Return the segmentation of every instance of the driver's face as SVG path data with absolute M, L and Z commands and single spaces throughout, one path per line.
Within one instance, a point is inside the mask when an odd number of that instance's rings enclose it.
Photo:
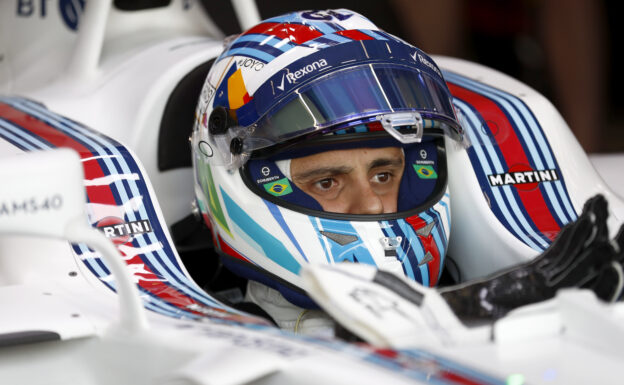
M 357 214 L 370 214 L 393 213 L 397 211 L 397 201 L 399 186 L 404 168 L 404 155 L 402 149 L 395 147 L 385 147 L 383 148 L 366 148 L 329 151 L 300 158 L 292 159 L 290 168 L 291 176 L 296 186 L 317 200 L 325 211 L 331 212 Z

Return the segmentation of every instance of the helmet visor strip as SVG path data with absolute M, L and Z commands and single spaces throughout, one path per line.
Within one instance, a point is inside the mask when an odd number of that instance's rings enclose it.
M 428 74 L 407 66 L 377 63 L 349 67 L 319 78 L 295 91 L 284 101 L 273 108 L 265 115 L 249 131 L 249 135 L 243 140 L 245 153 L 277 144 L 314 133 L 325 133 L 344 123 L 358 121 L 364 122 L 384 119 L 390 122 L 393 114 L 404 116 L 406 112 L 415 112 L 420 124 L 426 133 L 436 131 L 446 134 L 455 139 L 461 138 L 461 130 L 457 124 L 449 95 L 445 86 Z

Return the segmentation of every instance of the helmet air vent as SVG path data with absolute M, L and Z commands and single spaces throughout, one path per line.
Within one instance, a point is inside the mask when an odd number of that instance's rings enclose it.
M 325 231 L 320 231 L 321 234 L 337 243 L 342 246 L 344 246 L 350 243 L 354 242 L 358 240 L 358 237 L 354 235 L 337 233 Z

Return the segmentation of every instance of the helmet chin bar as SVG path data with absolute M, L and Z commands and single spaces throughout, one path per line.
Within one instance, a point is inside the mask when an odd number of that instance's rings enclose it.
M 380 121 L 384 129 L 397 140 L 404 144 L 411 143 L 417 143 L 421 142 L 423 135 L 423 120 L 421 116 L 418 112 L 404 112 L 402 113 L 395 113 L 378 115 L 376 119 Z M 411 131 L 408 133 L 400 133 L 397 129 L 397 127 L 406 127 L 406 126 L 416 130 L 416 132 Z

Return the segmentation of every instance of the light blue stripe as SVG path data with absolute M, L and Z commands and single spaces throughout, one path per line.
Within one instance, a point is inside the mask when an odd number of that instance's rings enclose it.
M 85 258 L 81 258 L 82 255 L 89 255 L 91 252 L 86 245 L 81 243 L 76 245 L 80 250 L 79 258 L 93 270 L 98 278 L 101 279 L 110 275 L 110 272 L 105 272 L 101 267 L 98 261 L 108 267 L 106 263 L 103 259 L 89 257 Z M 145 307 L 163 314 L 169 313 L 173 315 L 180 312 L 180 309 L 159 298 L 149 295 L 147 301 L 145 296 L 141 298 L 144 307 Z M 112 290 L 116 291 L 114 282 L 106 281 L 101 280 L 103 284 L 110 287 Z M 149 294 L 144 290 L 137 285 L 137 287 L 142 293 Z M 161 310 L 156 307 L 165 308 Z M 171 312 L 165 309 L 173 310 Z M 179 318 L 179 315 L 175 316 Z
M 488 175 L 504 173 L 505 170 L 496 151 L 491 143 L 491 138 L 479 130 L 481 123 L 470 107 L 460 100 L 456 101 L 462 106 L 462 110 L 470 123 L 471 133 L 478 135 L 481 140 L 485 144 L 484 146 L 495 168 L 495 173 L 489 167 L 489 163 L 485 162 L 485 157 L 479 156 L 481 150 L 481 146 L 475 145 L 473 146 L 486 173 L 486 180 Z M 548 243 L 541 238 L 530 225 L 523 212 L 518 205 L 516 199 L 510 186 L 501 186 L 501 188 L 489 188 L 496 197 L 497 202 L 503 213 L 507 210 L 507 205 L 500 194 L 501 189 L 509 204 L 515 218 L 517 219 L 524 230 L 523 233 L 540 243 L 541 247 L 531 241 L 529 245 L 533 244 L 540 250 L 548 247 Z M 503 205 L 506 210 L 502 210 Z
M 353 128 L 357 134 L 358 133 L 368 132 L 368 129 L 365 124 L 361 124 L 353 127 Z
M 336 31 L 333 31 L 321 37 L 333 41 L 337 43 L 344 43 L 352 41 L 352 40 L 345 37 L 341 35 L 334 33 Z
M 440 235 L 441 239 L 443 239 L 448 240 L 448 236 L 445 231 L 442 218 L 443 213 L 442 215 L 437 209 L 436 211 L 435 206 L 430 209 L 436 216 L 436 226 Z M 447 216 L 448 214 L 448 209 L 447 209 L 445 204 L 441 201 L 440 202 L 445 209 L 446 213 Z M 443 250 L 446 246 L 446 242 L 445 241 L 444 243 Z M 448 216 L 447 219 L 448 221 Z
M 89 145 L 101 155 L 109 155 L 98 144 L 81 134 L 83 132 L 97 141 L 102 141 L 113 153 L 113 155 L 117 155 L 120 166 L 125 174 L 131 174 L 129 167 L 125 162 L 125 159 L 115 146 L 107 142 L 102 138 L 75 124 L 67 119 L 52 114 L 47 110 L 43 109 L 38 105 L 33 106 L 28 104 L 24 105 L 18 102 L 18 107 L 57 128 L 64 130 L 59 125 L 63 125 L 68 131 L 74 131 L 74 135 L 80 140 Z M 163 261 L 174 273 L 180 280 L 188 285 L 192 291 L 189 291 L 186 287 L 177 285 L 175 287 L 190 296 L 194 291 L 209 304 L 218 304 L 215 300 L 208 296 L 185 276 L 178 268 L 174 267 L 164 251 L 161 249 L 156 252 L 162 258 L 155 258 L 152 252 L 143 254 L 162 277 L 173 283 L 177 281 L 164 269 L 159 261 Z M 130 201 L 120 180 L 112 183 L 117 190 L 119 195 L 124 202 Z M 118 173 L 117 169 L 109 157 L 101 158 L 113 175 Z M 133 196 L 141 196 L 135 181 L 127 181 L 132 191 Z M 144 206 L 140 205 L 139 212 L 141 219 L 148 219 L 149 217 Z M 148 238 L 153 245 L 159 242 L 155 234 L 150 233 Z M 141 248 L 149 245 L 143 238 L 137 238 L 137 242 Z M 130 221 L 136 220 L 134 212 L 131 210 L 125 212 Z
M 519 205 L 513 194 L 513 189 L 516 188 L 509 185 L 503 185 L 505 186 L 500 186 L 504 192 L 513 211 L 517 213 L 517 217 L 520 221 L 527 231 L 527 235 L 531 237 L 539 243 L 540 243 L 543 250 L 549 246 L 549 242 L 543 239 L 543 234 L 535 232 L 530 226 L 524 215 L 522 214 L 522 210 Z
M 333 262 L 330 256 L 330 251 L 328 250 L 328 246 L 318 234 L 320 234 L 320 229 L 317 222 L 319 218 L 311 216 L 308 216 L 309 219 L 311 223 L 316 231 L 318 240 L 320 242 L 325 254 L 328 264 L 332 264 Z
M 301 20 L 301 16 L 296 13 L 291 13 L 285 15 L 273 17 L 264 21 L 263 23 L 296 23 L 303 20 Z
M 428 268 L 426 264 L 420 265 L 424 258 L 425 254 L 424 247 L 421 242 L 411 225 L 409 225 L 404 219 L 400 219 L 396 221 L 398 223 L 399 227 L 408 239 L 408 241 L 412 248 L 419 264 L 417 267 L 420 271 L 421 276 L 422 284 L 423 285 L 428 287 L 430 278 Z
M 178 308 L 173 308 L 177 310 L 171 311 L 158 306 L 156 304 L 149 302 L 144 302 L 144 307 L 149 310 L 153 311 L 160 314 L 168 316 L 174 318 L 182 318 L 180 313 L 183 312 Z M 200 317 L 193 314 L 184 312 L 183 316 L 189 317 L 195 319 Z
M 6 136 L 10 138 L 24 147 L 30 149 L 48 149 L 53 148 L 48 144 L 43 142 L 36 138 L 32 136 L 27 134 L 22 128 L 13 124 L 12 123 L 0 118 L 0 126 L 11 132 L 6 132 Z
M 110 273 L 106 273 L 96 261 L 96 258 L 94 258 L 89 257 L 84 260 L 95 272 L 98 277 L 102 277 L 107 275 Z M 81 253 L 81 255 L 87 255 L 92 253 L 84 243 L 80 243 L 82 244 L 76 244 L 76 246 L 80 249 Z M 106 265 L 100 258 L 97 258 L 99 260 Z M 78 257 L 80 258 L 80 254 Z
M 276 44 L 282 40 L 276 37 L 271 35 L 257 34 L 247 34 L 237 38 L 235 42 L 237 44 L 241 42 L 249 41 L 256 42 L 261 42 L 267 40 L 264 45 L 267 45 Z
M 524 116 L 532 131 L 545 158 L 545 159 L 549 169 L 556 168 L 554 157 L 549 148 L 548 143 L 534 116 L 528 109 L 524 103 L 511 94 L 499 90 L 493 89 L 489 89 L 494 93 L 510 100 Z M 561 199 L 570 218 L 576 218 L 576 212 L 572 207 L 572 203 L 569 201 L 568 196 L 561 182 L 554 182 Z M 565 224 L 567 218 L 559 216 L 564 220 L 562 220 Z
M 362 30 L 362 32 L 373 37 L 374 39 L 379 40 L 388 40 L 386 37 L 379 34 L 372 30 Z
M 378 30 L 377 33 L 378 33 L 386 38 L 386 40 L 388 40 L 396 42 L 403 44 L 409 44 L 404 40 L 396 36 L 386 32 Z
M 37 150 L 40 148 L 35 147 L 31 144 L 24 141 L 10 132 L 6 131 L 4 131 L 4 132 L 0 134 L 2 136 L 4 136 L 10 140 L 17 143 L 21 146 L 29 150 Z
M 526 104 L 513 95 L 508 93 L 462 77 L 451 73 L 451 77 L 456 79 L 458 84 L 465 83 L 464 85 L 476 92 L 482 93 L 504 105 L 507 112 L 511 114 L 513 119 L 516 123 L 529 149 L 532 158 L 539 169 L 545 169 L 540 154 L 544 157 L 547 164 L 547 169 L 553 169 L 557 168 L 552 152 L 551 152 L 544 134 L 534 116 L 527 108 Z M 556 214 L 559 218 L 561 223 L 568 223 L 570 219 L 574 220 L 576 217 L 576 213 L 572 206 L 567 193 L 559 180 L 555 185 L 558 194 L 555 193 L 552 188 L 548 189 L 547 194 Z M 530 127 L 530 130 L 536 140 L 541 152 L 537 150 L 532 138 L 529 134 L 525 125 L 525 120 Z M 565 215 L 559 204 L 560 200 L 564 205 L 569 216 Z M 511 108 L 507 102 L 511 102 L 517 109 Z M 516 109 L 521 114 L 524 120 L 516 113 Z
M 335 22 L 327 22 L 327 25 L 331 26 L 333 29 L 337 31 L 341 31 L 345 30 L 345 28 L 339 24 Z
M 300 253 L 303 259 L 308 263 L 308 260 L 297 240 L 292 233 L 281 212 L 278 206 L 270 202 L 263 200 L 263 202 L 268 206 L 269 210 L 284 232 L 288 237 L 296 248 Z
M 221 187 L 221 192 L 229 217 L 240 229 L 257 243 L 262 249 L 266 257 L 275 262 L 282 267 L 294 274 L 298 274 L 301 266 L 279 240 L 274 237 L 257 223 L 241 208 L 233 201 L 225 191 Z
M 434 236 L 439 249 L 441 259 L 445 258 L 448 239 L 445 235 L 443 227 L 441 221 L 440 213 L 434 209 L 431 210 L 437 215 L 436 226 Z
M 448 205 L 446 202 L 442 201 L 440 201 L 440 204 L 444 207 L 446 215 L 447 222 L 449 227 L 449 230 L 452 229 L 451 224 L 451 217 Z M 448 199 L 450 199 L 450 197 L 448 193 L 447 192 L 444 196 Z M 442 222 L 441 227 L 444 229 L 443 223 Z M 446 236 L 447 241 L 449 237 L 450 236 Z
M 23 147 L 29 150 L 38 150 L 42 148 L 36 147 L 32 144 L 24 141 L 24 140 L 10 132 L 4 127 L 5 129 L 4 133 L 2 135 L 19 144 Z
M 556 168 L 556 164 L 548 146 L 542 131 L 525 104 L 512 95 L 473 82 L 466 79 L 466 83 L 473 84 L 473 90 L 480 90 L 485 94 L 501 103 L 506 105 L 506 110 L 511 114 L 520 130 L 522 135 L 530 151 L 532 157 L 536 165 L 540 169 L 545 169 L 544 165 L 532 139 L 529 135 L 525 126 L 524 120 L 529 124 L 531 131 L 535 137 L 547 164 L 547 169 L 552 169 Z M 555 194 L 552 188 L 548 189 L 547 194 L 556 214 L 559 218 L 561 223 L 567 223 L 570 218 L 576 218 L 576 212 L 571 208 L 571 204 L 561 182 L 557 182 L 556 186 L 558 194 Z M 523 120 L 518 116 L 515 110 L 506 104 L 507 99 L 515 106 L 525 119 Z M 565 216 L 559 204 L 560 199 L 570 217 Z
M 332 27 L 327 23 L 322 21 L 310 21 L 308 25 L 312 26 L 318 30 L 325 35 L 329 35 L 334 33 L 335 31 L 336 33 L 336 29 Z
M 456 83 L 466 87 L 482 95 L 487 95 L 490 99 L 494 100 L 500 104 L 504 111 L 510 114 L 512 119 L 516 124 L 527 146 L 532 159 L 538 169 L 545 169 L 544 165 L 536 146 L 529 134 L 523 122 L 516 109 L 510 104 L 506 98 L 502 97 L 488 87 L 485 87 L 474 82 L 468 81 L 464 78 L 458 78 L 454 73 L 449 79 L 454 79 Z M 553 165 L 548 168 L 554 168 L 554 163 Z
M 490 190 L 494 196 L 497 204 L 506 220 L 520 239 L 534 249 L 541 250 L 541 248 L 530 239 L 520 228 L 513 216 L 509 211 L 505 202 L 499 190 L 491 188 Z M 486 175 L 495 174 L 502 173 L 502 166 L 498 160 L 498 156 L 490 146 L 483 146 L 490 153 L 490 157 L 498 171 L 493 172 L 490 168 L 489 164 L 486 159 L 486 157 L 481 145 L 476 144 L 472 146 Z M 460 109 L 466 118 L 466 121 L 470 124 L 466 128 L 469 136 L 479 135 L 480 131 L 478 127 L 480 127 L 480 122 L 469 107 L 459 99 L 455 99 L 455 103 Z
M 438 275 L 435 279 L 439 280 L 442 274 L 443 269 L 445 261 L 446 253 L 446 248 L 448 244 L 448 237 L 446 236 L 440 212 L 439 212 L 433 208 L 431 210 L 436 216 L 436 225 L 434 229 L 434 239 L 438 248 L 439 256 L 439 266 Z
M 561 180 L 557 180 L 549 183 L 543 184 L 546 190 L 546 194 L 550 196 L 560 197 L 549 202 L 553 205 L 553 208 L 557 214 L 560 219 L 562 224 L 564 225 L 576 219 L 576 214 L 574 211 L 571 213 L 565 208 L 566 202 L 569 202 L 568 196 L 564 187 Z M 559 178 L 564 178 L 559 169 L 558 169 Z M 563 203 L 564 207 L 561 207 Z
M 273 60 L 274 56 L 267 53 L 258 49 L 251 48 L 245 47 L 241 47 L 239 48 L 235 48 L 227 51 L 227 57 L 238 55 L 250 56 L 262 60 L 267 63 Z
M 162 314 L 168 315 L 172 316 L 176 318 L 188 317 L 193 318 L 201 318 L 197 315 L 192 313 L 188 310 L 178 307 L 167 302 L 163 299 L 157 296 L 153 293 L 148 292 L 144 289 L 141 289 L 141 293 L 144 293 L 149 300 L 149 302 L 144 301 L 145 307 Z
M 544 166 L 532 138 L 528 133 L 523 120 L 518 115 L 515 109 L 512 108 L 507 101 L 509 100 L 525 118 L 530 127 L 531 131 L 535 137 L 549 169 L 556 169 L 556 163 L 541 129 L 535 120 L 533 115 L 522 101 L 510 94 L 485 85 L 452 73 L 446 73 L 445 76 L 449 75 L 449 79 L 454 78 L 455 82 L 464 86 L 472 85 L 472 91 L 480 90 L 482 94 L 488 95 L 491 98 L 498 101 L 512 117 L 516 123 L 536 165 L 539 169 L 544 169 Z M 566 192 L 561 183 L 556 184 L 559 196 L 571 218 L 576 218 L 576 212 L 573 208 Z M 566 223 L 568 218 L 562 213 L 558 205 L 554 208 L 562 223 Z M 552 196 L 548 193 L 550 202 L 558 202 L 557 198 Z
M 320 49 L 329 47 L 334 46 L 341 43 L 334 40 L 325 38 L 325 34 L 324 36 L 321 36 L 314 39 L 301 44 L 301 46 L 305 46 L 313 48 Z
M 441 257 L 445 254 L 445 242 L 443 241 L 444 237 L 443 236 L 443 232 L 441 235 L 439 213 L 433 209 L 430 210 L 436 214 L 436 218 L 432 217 L 432 216 L 425 212 L 421 213 L 424 220 L 426 218 L 427 223 L 434 222 L 434 228 L 432 229 L 432 233 L 439 252 Z
M 498 155 L 490 144 L 490 139 L 478 129 L 481 125 L 480 121 L 473 112 L 470 107 L 460 100 L 456 99 L 456 103 L 460 108 L 466 117 L 469 124 L 468 131 L 473 136 L 478 135 L 485 144 L 484 146 L 476 145 L 472 146 L 486 174 L 486 180 L 488 175 L 504 173 L 505 171 L 498 157 Z M 542 249 L 530 239 L 526 236 L 532 233 L 534 237 L 541 239 L 531 228 L 523 214 L 516 205 L 517 210 L 513 212 L 516 214 L 512 215 L 508 210 L 507 205 L 500 192 L 500 189 L 490 188 L 495 198 L 498 205 L 509 224 L 524 241 L 533 248 Z M 508 189 L 503 188 L 503 192 L 509 202 L 515 202 L 515 198 L 508 186 L 501 186 Z M 492 162 L 496 171 L 492 171 L 484 153 L 483 148 L 489 153 L 488 157 Z M 519 220 L 524 230 L 522 231 L 514 218 Z
M 275 46 L 283 40 L 276 37 L 268 35 L 254 34 L 250 34 L 248 35 L 244 35 L 236 39 L 236 44 L 247 41 L 260 43 L 266 40 L 261 46 L 265 46 L 285 52 L 296 46 L 290 42 L 282 44 L 279 48 Z M 228 51 L 228 56 L 231 56 L 230 53 L 238 49 L 244 48 L 251 49 L 258 49 L 260 48 L 248 47 L 238 47 Z M 267 40 L 268 36 L 271 38 Z
M 329 241 L 331 255 L 334 261 L 339 262 L 344 260 L 344 255 L 347 254 L 352 253 L 358 260 L 360 262 L 376 266 L 375 261 L 368 248 L 364 244 L 358 233 L 350 222 L 346 221 L 319 218 L 323 230 L 356 236 L 357 240 L 348 244 L 349 245 L 342 246 L 333 241 Z M 358 253 L 354 253 L 357 249 Z

